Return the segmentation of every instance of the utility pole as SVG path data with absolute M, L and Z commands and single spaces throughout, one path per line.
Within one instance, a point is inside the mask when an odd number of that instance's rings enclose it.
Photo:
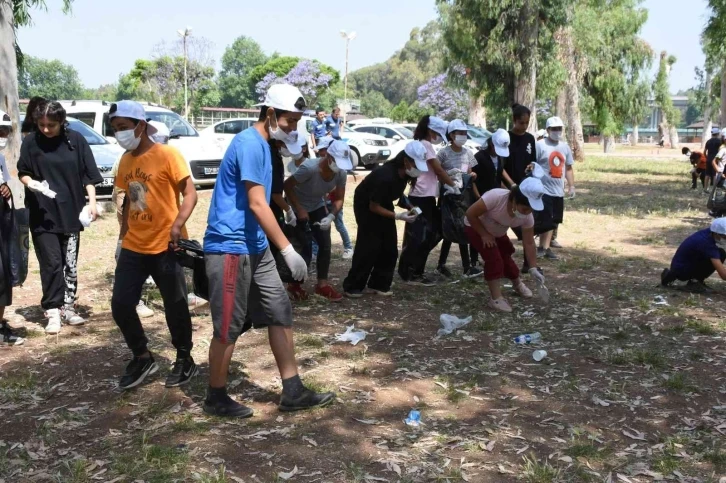
M 188 100 L 188 85 L 187 64 L 188 60 L 187 51 L 187 39 L 191 34 L 192 30 L 189 26 L 185 29 L 181 29 L 177 31 L 183 40 L 184 69 L 184 116 L 187 121 L 188 119 L 188 113 L 189 109 Z
M 348 97 L 347 93 L 348 89 L 348 76 L 349 54 L 349 47 L 350 41 L 354 39 L 357 35 L 355 31 L 348 33 L 344 30 L 341 30 L 340 33 L 342 38 L 344 38 L 346 43 L 345 69 L 344 90 L 344 101 L 345 105 L 343 111 L 343 119 L 344 123 L 346 122 L 347 114 L 349 107 Z

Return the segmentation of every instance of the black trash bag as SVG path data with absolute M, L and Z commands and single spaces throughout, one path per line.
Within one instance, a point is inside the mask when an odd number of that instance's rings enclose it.
M 195 240 L 180 239 L 178 243 L 179 250 L 175 251 L 179 263 L 184 267 L 192 270 L 193 276 L 192 275 L 194 294 L 206 300 L 209 300 L 209 282 L 206 273 L 203 248 L 201 244 Z
M 13 287 L 21 286 L 26 281 L 28 272 L 29 242 L 29 210 L 26 208 L 13 209 L 8 201 L 3 199 L 1 203 L 4 203 L 0 225 L 0 230 L 2 230 L 2 241 L 8 245 L 3 249 L 7 249 L 7 258 L 9 263 L 10 279 Z
M 461 244 L 468 244 L 469 240 L 465 233 L 465 224 L 466 212 L 471 205 L 477 201 L 476 197 L 473 190 L 473 179 L 468 175 L 463 175 L 464 186 L 461 190 L 461 195 L 445 195 L 445 191 L 442 186 L 441 195 L 439 199 L 441 212 L 441 223 L 443 239 L 452 243 Z
M 312 243 L 312 235 L 310 232 L 309 237 L 300 233 L 302 232 L 293 227 L 282 222 L 280 226 L 283 232 L 292 245 L 296 252 L 302 256 L 305 242 Z M 284 283 L 294 283 L 303 282 L 300 280 L 295 280 L 292 276 L 290 269 L 284 259 L 284 257 L 280 251 L 275 247 L 271 247 L 276 265 L 277 270 L 281 280 Z
M 722 174 L 718 174 L 715 179 L 708 198 L 707 207 L 714 212 L 721 213 L 726 213 L 726 188 L 724 188 L 722 182 L 723 176 Z

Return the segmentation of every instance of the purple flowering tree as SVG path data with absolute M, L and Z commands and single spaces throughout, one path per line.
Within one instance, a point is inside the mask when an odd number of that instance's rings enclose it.
M 444 73 L 433 77 L 418 88 L 417 93 L 418 101 L 421 106 L 425 108 L 430 108 L 434 110 L 437 116 L 447 119 L 455 119 L 453 118 L 467 119 L 469 110 L 469 97 L 465 89 L 451 87 L 447 84 L 448 76 Z
M 299 61 L 282 79 L 273 73 L 269 73 L 260 81 L 256 85 L 256 91 L 261 101 L 264 100 L 265 94 L 271 85 L 285 82 L 298 87 L 303 95 L 306 99 L 309 105 L 313 105 L 321 90 L 328 87 L 333 78 L 330 74 L 323 73 L 316 63 L 307 59 Z

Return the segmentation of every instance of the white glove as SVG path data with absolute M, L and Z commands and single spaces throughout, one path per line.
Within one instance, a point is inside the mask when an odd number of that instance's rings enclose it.
M 31 180 L 27 186 L 31 191 L 42 194 L 50 198 L 56 198 L 56 193 L 50 189 L 47 181 L 42 182 L 35 180 Z
M 89 206 L 85 206 L 82 210 L 79 216 L 79 220 L 83 226 L 83 227 L 88 228 L 90 227 L 93 220 L 89 210 Z
M 570 186 L 569 188 L 569 192 L 568 192 L 570 199 L 574 199 L 575 197 L 575 186 Z
M 335 218 L 335 215 L 331 214 L 329 214 L 324 218 L 320 221 L 313 224 L 319 226 L 321 230 L 329 230 L 331 229 L 331 225 Z
M 445 194 L 444 192 L 444 196 L 453 194 L 454 195 L 461 195 L 461 191 L 458 187 L 454 186 L 446 185 L 444 187 Z
M 284 215 L 285 217 L 285 223 L 290 226 L 295 227 L 297 223 L 297 218 L 291 206 L 287 210 Z
M 396 214 L 395 219 L 398 220 L 402 220 L 406 222 L 407 223 L 412 223 L 416 220 L 417 216 L 413 215 L 408 212 L 401 212 Z
M 536 268 L 530 268 L 528 272 L 531 277 L 538 283 L 540 284 L 544 284 L 545 282 L 545 278 L 543 274 Z
M 115 255 L 115 260 L 118 262 L 119 257 L 121 252 L 122 246 L 122 241 L 120 238 L 117 243 L 117 245 Z
M 303 258 L 296 252 L 291 244 L 290 244 L 280 252 L 282 254 L 286 263 L 290 269 L 293 279 L 297 281 L 304 281 L 307 277 L 307 266 Z

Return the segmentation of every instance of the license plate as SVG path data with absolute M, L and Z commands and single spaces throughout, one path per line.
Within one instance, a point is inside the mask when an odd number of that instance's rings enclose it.
M 217 175 L 219 171 L 219 168 L 217 167 L 204 167 L 203 169 L 204 175 Z
M 101 182 L 100 186 L 107 187 L 113 187 L 114 183 L 114 178 L 104 178 L 102 184 Z
M 386 157 L 390 156 L 391 152 L 390 150 L 383 150 L 379 152 L 382 156 L 386 156 Z

